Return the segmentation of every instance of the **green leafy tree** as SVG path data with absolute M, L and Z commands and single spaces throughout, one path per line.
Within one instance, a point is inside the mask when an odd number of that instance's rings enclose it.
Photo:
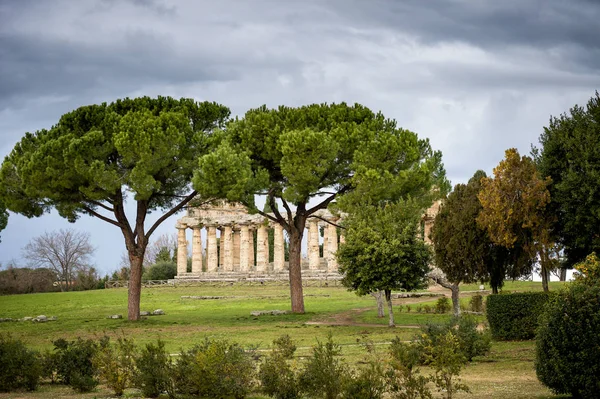
M 460 315 L 459 291 L 459 284 L 491 280 L 494 293 L 498 293 L 498 288 L 502 287 L 506 270 L 506 264 L 508 260 L 507 250 L 500 246 L 492 243 L 485 229 L 478 227 L 477 218 L 482 209 L 481 204 L 477 196 L 481 188 L 481 179 L 486 177 L 485 171 L 477 171 L 467 184 L 457 184 L 445 200 L 436 216 L 431 235 L 435 253 L 435 263 L 444 273 L 449 284 L 447 288 L 451 289 L 454 315 Z M 444 281 L 440 280 L 440 284 L 444 285 Z
M 337 256 L 340 263 L 340 272 L 344 275 L 342 283 L 359 295 L 366 295 L 383 290 L 388 305 L 389 327 L 394 326 L 394 317 L 392 308 L 391 291 L 397 289 L 409 291 L 426 286 L 426 275 L 429 270 L 430 252 L 428 245 L 419 236 L 418 231 L 423 208 L 414 199 L 388 204 L 384 206 L 367 206 L 355 210 L 344 222 L 347 229 L 345 243 L 340 246 Z
M 360 105 L 350 106 L 343 104 L 316 104 L 295 108 L 281 106 L 277 109 L 258 108 L 248 111 L 243 118 L 230 123 L 227 128 L 228 139 L 221 147 L 201 158 L 193 182 L 198 192 L 207 197 L 216 197 L 239 201 L 250 209 L 283 226 L 289 240 L 289 271 L 292 312 L 304 313 L 301 270 L 301 243 L 308 217 L 345 196 L 376 198 L 412 195 L 416 197 L 428 192 L 434 180 L 443 175 L 440 153 L 432 151 L 427 140 L 419 140 L 414 133 L 397 127 L 395 122 Z M 274 215 L 268 215 L 256 208 L 254 200 L 256 194 L 265 195 Z
M 6 228 L 8 221 L 8 216 L 9 216 L 4 205 L 0 199 L 0 231 L 4 230 Z
M 575 106 L 566 114 L 551 118 L 549 125 L 539 139 L 541 147 L 533 151 L 541 176 L 552 178 L 548 188 L 550 195 L 549 212 L 554 215 L 552 230 L 562 245 L 566 256 L 565 265 L 569 267 L 584 260 L 586 256 L 594 251 L 600 253 L 600 234 L 598 228 L 600 224 L 600 133 L 600 95 L 597 91 L 585 107 Z
M 525 156 L 521 157 L 516 149 L 507 149 L 504 158 L 494 170 L 494 178 L 484 178 L 480 181 L 482 186 L 478 196 L 483 208 L 478 217 L 477 221 L 480 226 L 486 229 L 492 241 L 509 249 L 514 248 L 516 242 L 522 242 L 525 255 L 533 262 L 539 258 L 541 270 L 543 290 L 548 291 L 549 272 L 558 265 L 558 250 L 551 231 L 552 218 L 547 209 L 547 205 L 550 200 L 550 194 L 547 188 L 550 183 L 550 178 L 541 178 L 531 157 Z
M 83 214 L 96 217 L 117 227 L 123 235 L 130 262 L 130 280 L 128 298 L 128 316 L 130 320 L 138 320 L 141 289 L 142 264 L 150 236 L 163 221 L 180 210 L 197 195 L 189 184 L 197 158 L 209 151 L 220 136 L 213 131 L 223 126 L 230 113 L 228 107 L 208 102 L 198 103 L 191 99 L 176 100 L 168 97 L 149 98 L 144 97 L 81 107 L 62 116 L 56 125 L 49 129 L 26 134 L 5 159 L 0 169 L 0 196 L 8 209 L 29 217 L 36 217 L 55 208 L 62 217 L 73 223 Z M 135 202 L 136 214 L 132 219 L 126 214 L 125 201 L 129 195 Z M 165 212 L 148 229 L 145 223 L 147 214 L 156 211 Z

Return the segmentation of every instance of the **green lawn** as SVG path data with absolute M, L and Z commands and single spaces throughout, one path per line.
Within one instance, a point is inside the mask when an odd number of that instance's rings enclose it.
M 139 322 L 130 322 L 124 319 L 106 319 L 111 314 L 126 314 L 127 289 L 115 289 L 81 292 L 19 295 L 0 297 L 0 317 L 20 318 L 39 315 L 56 316 L 59 320 L 45 323 L 17 322 L 0 323 L 0 332 L 7 332 L 39 350 L 51 349 L 53 340 L 60 338 L 99 337 L 103 335 L 132 337 L 139 345 L 162 338 L 171 354 L 190 347 L 205 338 L 224 338 L 248 346 L 268 348 L 272 340 L 283 334 L 291 335 L 299 347 L 297 357 L 310 356 L 310 346 L 332 334 L 334 340 L 342 345 L 342 352 L 348 364 L 356 364 L 365 358 L 365 352 L 362 343 L 366 340 L 373 342 L 383 358 L 390 340 L 397 336 L 406 341 L 419 331 L 413 327 L 429 322 L 442 322 L 449 319 L 449 315 L 415 313 L 416 301 L 433 306 L 438 298 L 412 298 L 395 300 L 395 305 L 404 309 L 395 313 L 398 328 L 386 328 L 387 316 L 383 319 L 377 318 L 374 299 L 370 297 L 359 297 L 343 288 L 304 288 L 307 314 L 252 317 L 249 313 L 254 310 L 288 310 L 290 305 L 288 288 L 283 286 L 234 286 L 216 287 L 200 286 L 195 287 L 167 287 L 145 288 L 142 292 L 142 310 L 164 309 L 166 315 L 148 317 Z M 465 368 L 462 377 L 474 393 L 458 397 L 471 398 L 550 398 L 554 396 L 537 381 L 533 367 L 534 341 L 522 342 L 494 343 L 491 355 L 476 360 Z M 53 397 L 60 398 L 91 397 L 106 398 L 110 393 L 102 389 L 90 396 L 74 395 L 68 388 L 44 386 L 38 393 L 0 394 L 0 399 Z M 521 291 L 541 288 L 541 283 L 521 282 L 507 282 L 504 290 Z M 205 300 L 182 299 L 181 296 L 225 296 L 229 298 Z M 461 291 L 478 290 L 478 286 L 463 286 Z M 411 302 L 412 312 L 406 312 L 406 302 Z M 558 289 L 561 283 L 552 283 L 552 289 Z M 466 296 L 460 299 L 466 304 L 470 298 Z

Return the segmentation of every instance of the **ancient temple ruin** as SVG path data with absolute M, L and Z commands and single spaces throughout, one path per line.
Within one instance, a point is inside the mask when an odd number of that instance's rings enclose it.
M 243 205 L 221 201 L 195 207 L 189 207 L 186 216 L 178 220 L 176 227 L 178 231 L 177 268 L 177 279 L 220 279 L 229 277 L 238 278 L 288 278 L 288 263 L 285 259 L 284 244 L 284 230 L 282 226 L 259 214 L 250 214 Z M 307 220 L 307 232 L 304 236 L 308 256 L 302 260 L 302 272 L 305 277 L 339 277 L 337 261 L 335 256 L 340 240 L 343 242 L 343 235 L 339 235 L 336 225 L 341 218 L 326 210 L 320 210 Z M 191 272 L 187 272 L 188 244 L 186 230 L 192 229 L 192 263 Z M 269 230 L 273 230 L 273 260 L 269 259 L 270 250 L 268 237 Z M 321 238 L 320 228 L 324 230 Z
M 282 226 L 259 214 L 249 214 L 247 209 L 242 205 L 223 201 L 218 201 L 196 207 L 188 207 L 186 216 L 178 220 L 177 274 L 176 279 L 220 280 L 229 278 L 242 279 L 288 279 L 288 263 L 285 259 L 284 230 Z M 320 210 L 307 219 L 307 231 L 303 238 L 302 274 L 305 278 L 334 279 L 340 278 L 336 256 L 339 243 L 344 241 L 343 231 L 337 228 L 341 217 L 326 210 Z M 436 202 L 422 217 L 423 238 L 429 243 L 429 235 L 435 216 L 439 210 L 440 203 Z M 192 241 L 191 272 L 187 271 L 188 248 L 187 229 L 192 230 Z M 270 262 L 269 230 L 273 230 L 273 256 Z

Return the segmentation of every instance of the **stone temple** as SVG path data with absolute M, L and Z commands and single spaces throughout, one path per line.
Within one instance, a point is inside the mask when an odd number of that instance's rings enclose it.
M 288 279 L 288 263 L 285 259 L 284 230 L 282 226 L 259 214 L 249 214 L 247 209 L 242 205 L 223 201 L 216 201 L 196 207 L 188 207 L 186 216 L 178 220 L 176 226 L 178 230 L 177 273 L 176 279 L 205 280 L 246 279 Z M 305 279 L 341 279 L 335 254 L 339 244 L 344 241 L 343 231 L 337 227 L 341 217 L 326 210 L 320 210 L 307 220 L 307 231 L 304 235 L 302 248 L 306 250 L 307 255 L 302 258 L 302 274 Z M 424 240 L 429 241 L 428 236 L 439 208 L 439 202 L 428 209 L 423 218 Z M 192 253 L 191 272 L 187 271 L 188 248 L 187 229 L 192 229 Z M 269 248 L 269 230 L 273 230 L 273 249 Z

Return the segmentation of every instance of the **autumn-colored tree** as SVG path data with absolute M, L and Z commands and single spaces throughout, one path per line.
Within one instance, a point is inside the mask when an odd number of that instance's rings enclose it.
M 477 219 L 479 226 L 486 229 L 492 241 L 507 248 L 513 248 L 516 242 L 521 241 L 525 253 L 532 261 L 539 260 L 541 270 L 543 290 L 547 291 L 550 270 L 557 266 L 557 247 L 550 230 L 552 219 L 546 210 L 550 199 L 548 188 L 551 178 L 541 178 L 533 160 L 527 156 L 520 156 L 515 148 L 506 150 L 505 157 L 494 170 L 494 178 L 485 178 L 481 180 L 482 187 L 478 196 L 483 208 Z
M 460 314 L 459 291 L 459 284 L 480 281 L 490 281 L 495 294 L 502 285 L 506 272 L 506 264 L 508 260 L 508 252 L 505 248 L 495 244 L 491 241 L 486 230 L 477 225 L 477 218 L 483 208 L 477 196 L 481 188 L 481 179 L 487 177 L 484 171 L 477 171 L 467 184 L 457 184 L 452 191 L 444 201 L 439 212 L 436 216 L 431 235 L 435 253 L 435 265 L 444 272 L 446 279 L 449 283 L 447 287 L 452 291 L 452 299 L 455 317 Z M 439 284 L 446 285 L 443 280 L 436 280 Z

